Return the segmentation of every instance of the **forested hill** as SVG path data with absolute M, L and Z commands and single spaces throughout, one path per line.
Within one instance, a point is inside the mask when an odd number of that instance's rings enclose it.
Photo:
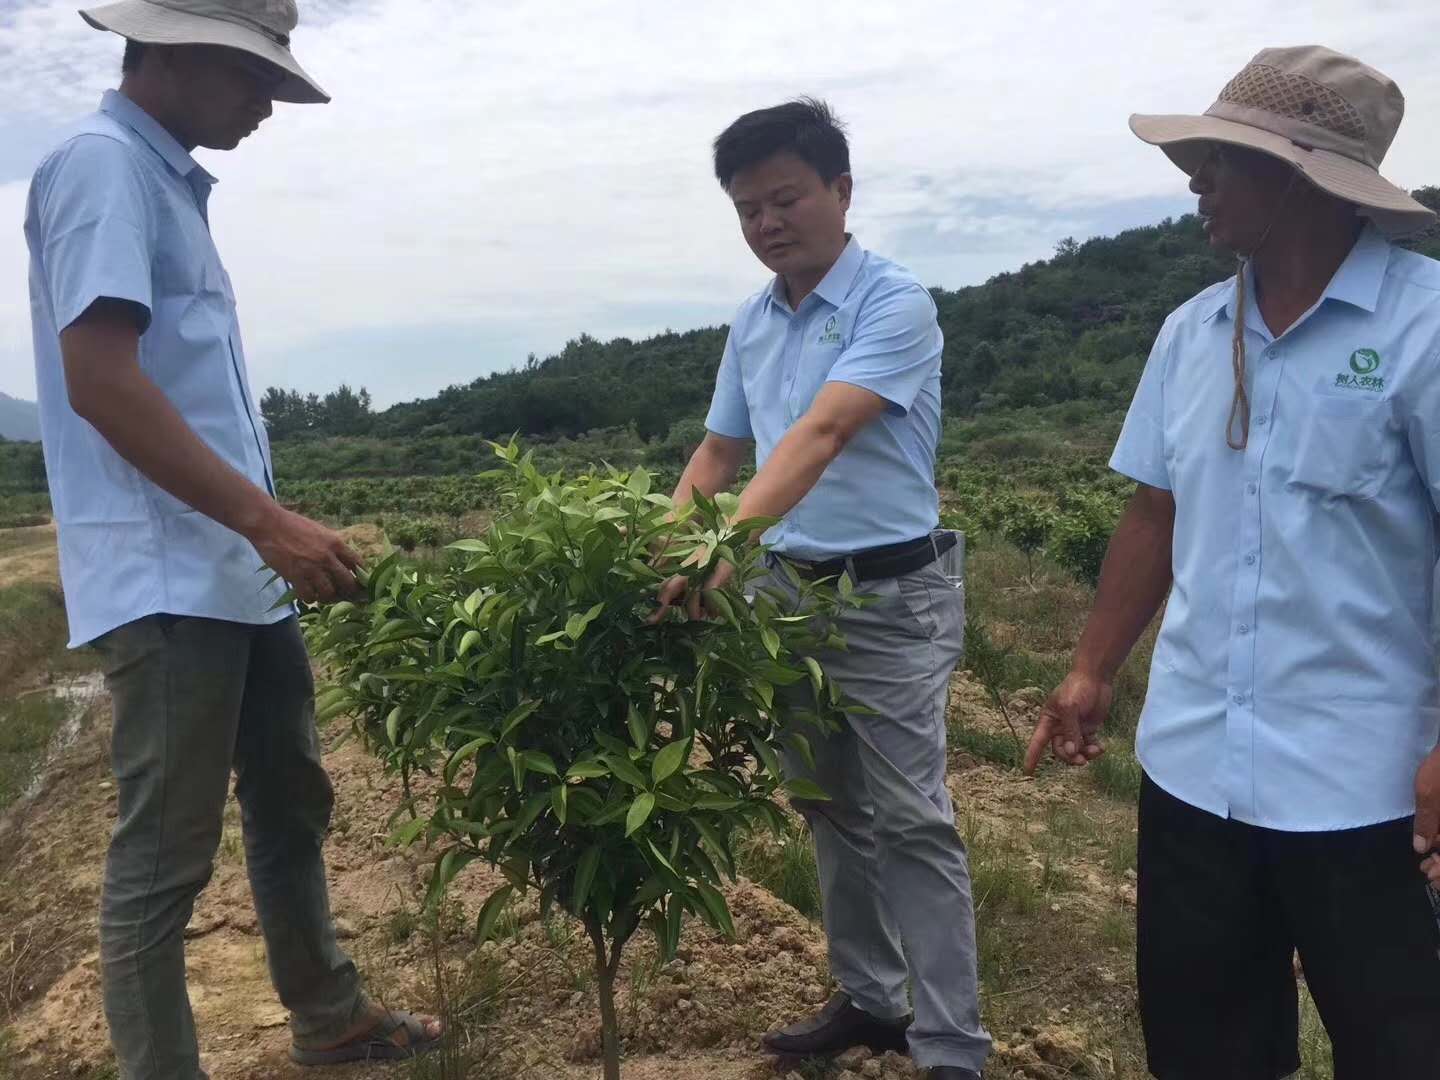
M 933 290 L 946 340 L 942 374 L 946 412 L 962 416 L 1080 400 L 1118 409 L 1128 401 L 1152 341 L 1166 314 L 1198 291 L 1233 272 L 1234 262 L 1209 250 L 1197 217 L 1187 216 L 1105 238 L 1062 242 L 1053 257 L 958 291 Z M 658 335 L 638 342 L 620 337 L 605 343 L 584 335 L 556 355 L 442 391 L 438 396 L 371 413 L 367 396 L 344 388 L 322 399 L 271 389 L 261 405 L 274 437 L 281 440 L 303 434 L 402 437 L 452 435 L 568 437 L 599 429 L 632 426 L 646 440 L 664 436 L 676 420 L 703 416 L 724 342 L 724 326 Z M 1412 246 L 1440 258 L 1440 236 L 1430 234 Z M 1440 187 L 1416 193 L 1428 204 L 1440 207 Z

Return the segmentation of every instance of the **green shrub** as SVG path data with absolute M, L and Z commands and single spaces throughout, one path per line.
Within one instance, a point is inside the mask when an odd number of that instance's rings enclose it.
M 735 501 L 700 499 L 674 522 L 669 498 L 651 492 L 648 473 L 585 475 L 569 481 L 543 473 L 514 444 L 496 449 L 503 462 L 505 511 L 482 537 L 452 545 L 466 560 L 449 566 L 413 565 L 394 554 L 365 576 L 368 604 L 341 603 L 306 618 L 312 647 L 338 678 L 318 701 L 321 719 L 347 711 L 370 747 L 406 781 L 397 842 L 426 838 L 441 848 L 427 900 L 433 906 L 466 863 L 481 858 L 501 868 L 509 883 L 485 900 L 478 934 L 489 935 L 514 890 L 538 889 L 543 912 L 558 905 L 582 921 L 594 945 L 608 1078 L 618 1077 L 618 1033 L 612 990 L 623 947 L 642 924 L 656 933 L 662 957 L 674 956 L 686 912 L 732 934 L 731 916 L 718 886 L 735 875 L 735 841 L 753 826 L 783 831 L 787 820 L 773 799 L 781 788 L 800 798 L 825 798 L 812 783 L 781 780 L 777 749 L 784 737 L 803 758 L 810 755 L 803 728 L 832 729 L 839 716 L 841 693 L 809 655 L 822 644 L 814 635 L 856 599 L 850 593 L 797 582 L 807 614 L 795 615 L 759 579 L 766 573 L 759 550 L 743 542 L 763 521 L 726 524 Z M 677 611 L 653 626 L 648 622 L 663 575 L 651 565 L 656 547 L 667 551 L 697 586 L 723 558 L 737 567 L 732 584 L 706 598 L 722 619 L 689 623 Z M 440 783 L 422 795 L 408 783 L 415 771 L 434 773 Z M 811 693 L 803 698 L 776 689 L 809 681 Z
M 1051 544 L 1051 553 L 1054 559 L 1078 579 L 1092 586 L 1097 585 L 1108 545 L 1122 511 L 1116 500 L 1102 492 L 1086 492 L 1071 496 L 1069 508 L 1055 522 Z

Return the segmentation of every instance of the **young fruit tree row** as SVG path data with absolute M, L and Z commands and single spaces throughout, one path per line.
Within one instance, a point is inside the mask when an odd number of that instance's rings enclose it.
M 427 900 L 433 906 L 469 862 L 481 859 L 501 869 L 506 881 L 479 909 L 478 936 L 487 937 L 515 892 L 537 891 L 542 909 L 561 908 L 583 923 L 593 945 L 607 1078 L 618 1078 L 620 1051 L 614 989 L 623 948 L 642 926 L 654 932 L 663 958 L 674 957 L 688 915 L 727 935 L 735 932 L 721 886 L 735 877 L 735 843 L 744 830 L 785 828 L 777 795 L 824 799 L 813 783 L 781 777 L 782 753 L 803 764 L 810 756 L 810 738 L 839 724 L 843 697 L 812 655 L 843 644 L 830 629 L 838 613 L 861 602 L 848 588 L 798 582 L 799 608 L 765 583 L 774 568 L 750 538 L 766 521 L 732 522 L 733 500 L 699 497 L 679 514 L 643 470 L 563 477 L 541 473 L 514 443 L 498 447 L 500 513 L 484 536 L 451 545 L 459 557 L 440 567 L 390 556 L 365 577 L 366 602 L 338 604 L 307 615 L 307 636 L 333 683 L 317 700 L 322 720 L 345 714 L 385 765 L 403 777 L 404 802 L 396 808 L 396 842 L 427 843 L 437 855 Z M 657 587 L 669 573 L 682 573 L 699 589 L 722 558 L 738 568 L 730 585 L 705 597 L 715 620 L 691 622 L 678 611 L 652 625 Z

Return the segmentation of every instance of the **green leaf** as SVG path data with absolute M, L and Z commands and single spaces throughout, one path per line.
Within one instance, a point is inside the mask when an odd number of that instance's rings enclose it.
M 608 754 L 602 755 L 601 760 L 609 766 L 611 773 L 633 787 L 643 790 L 647 789 L 648 785 L 645 777 L 630 759 Z
M 578 915 L 583 913 L 600 863 L 601 849 L 599 845 L 591 845 L 581 856 L 577 864 L 572 903 L 572 912 Z
M 710 917 L 709 923 L 732 940 L 736 935 L 733 920 L 723 895 L 711 885 L 698 880 L 694 887 Z
M 729 848 L 712 825 L 703 819 L 697 817 L 693 822 L 703 838 L 717 858 L 721 859 L 729 876 L 733 879 L 736 874 L 735 864 Z
M 479 631 L 472 629 L 466 632 L 463 636 L 456 652 L 457 656 L 462 658 L 481 640 L 482 636 Z
M 722 590 L 704 590 L 702 595 L 706 608 L 713 611 L 728 623 L 736 625 L 736 615 L 729 599 Z
M 767 651 L 770 655 L 772 659 L 777 659 L 779 654 L 781 644 L 778 634 L 771 628 L 766 626 L 761 628 L 761 633 L 762 641 Z
M 805 766 L 813 772 L 816 768 L 816 761 L 810 741 L 806 736 L 798 732 L 792 732 L 787 738 Z
M 778 777 L 781 773 L 780 761 L 772 745 L 765 739 L 757 735 L 750 738 L 750 743 L 764 767 L 770 775 Z
M 662 957 L 666 962 L 673 960 L 678 952 L 683 922 L 684 906 L 678 897 L 672 896 L 666 904 L 665 921 L 666 932 Z
M 537 699 L 532 699 L 523 702 L 509 713 L 502 724 L 501 739 L 507 738 L 515 728 L 530 716 L 541 706 L 542 702 Z
M 632 703 L 628 708 L 627 725 L 636 749 L 643 751 L 648 747 L 651 730 L 649 724 Z
M 455 751 L 446 763 L 443 773 L 444 779 L 447 784 L 452 782 L 460 766 L 469 758 L 475 755 L 482 747 L 493 743 L 493 739 L 489 736 L 480 736 L 466 743 Z
M 559 778 L 559 772 L 552 758 L 542 751 L 524 751 L 523 757 L 527 770 L 536 772 Z
M 678 771 L 688 758 L 689 746 L 688 741 L 676 741 L 668 744 L 657 753 L 652 763 L 652 780 L 658 785 Z
M 388 741 L 393 746 L 399 746 L 398 733 L 399 725 L 404 714 L 404 706 L 397 706 L 390 711 L 385 722 L 385 728 Z
M 817 660 L 809 656 L 805 656 L 801 658 L 809 673 L 814 690 L 818 698 L 823 685 L 824 678 L 822 669 Z
M 611 775 L 611 771 L 608 766 L 597 760 L 591 759 L 585 759 L 576 762 L 570 766 L 566 774 L 567 778 L 593 779 Z
M 508 883 L 499 887 L 487 899 L 482 906 L 477 919 L 476 932 L 476 943 L 481 944 L 490 939 L 501 916 L 515 891 L 515 886 Z
M 568 815 L 568 784 L 560 783 L 551 788 L 552 810 L 555 818 L 562 826 L 566 824 Z
M 407 846 L 414 842 L 430 823 L 427 819 L 418 818 L 409 821 L 393 833 L 390 839 L 394 845 L 402 847 Z
M 596 604 L 583 614 L 572 615 L 567 621 L 565 633 L 573 640 L 578 641 L 590 624 L 603 611 L 605 604 L 601 602 Z
M 451 848 L 444 853 L 432 874 L 425 901 L 425 909 L 433 911 L 453 879 L 464 867 L 476 857 L 476 853 L 460 848 Z
M 782 788 L 794 798 L 809 801 L 830 801 L 831 797 L 816 783 L 806 779 L 796 778 L 787 780 L 782 784 Z
M 626 837 L 631 836 L 647 822 L 655 807 L 655 798 L 653 794 L 646 792 L 636 798 L 631 805 L 626 817 Z

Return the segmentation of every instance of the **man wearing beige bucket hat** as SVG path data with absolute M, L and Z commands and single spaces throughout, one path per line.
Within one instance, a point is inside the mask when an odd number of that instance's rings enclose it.
M 364 995 L 355 966 L 337 947 L 321 851 L 334 797 L 319 756 L 309 662 L 293 609 L 281 602 L 287 580 L 302 599 L 329 599 L 354 589 L 357 558 L 334 531 L 283 509 L 275 499 L 268 443 L 250 391 L 233 290 L 208 229 L 212 177 L 191 156 L 196 146 L 231 150 L 272 114 L 272 101 L 325 102 L 328 97 L 294 60 L 288 42 L 298 17 L 293 0 L 128 0 L 81 13 L 88 23 L 126 38 L 122 83 L 38 166 L 25 220 L 41 425 L 72 645 L 94 644 L 102 655 L 114 713 L 112 751 L 119 805 L 101 892 L 100 954 L 105 1010 L 123 1080 L 193 1080 L 203 1076 L 186 985 L 183 935 L 196 897 L 210 877 L 231 771 L 241 811 L 247 866 L 273 982 L 291 1016 L 292 1056 L 303 1065 L 411 1056 L 435 1046 L 442 1034 L 436 1021 L 382 1008 Z M 285 579 L 266 584 L 262 563 Z
M 1356 60 L 1321 47 L 1265 49 L 1233 79 L 1204 116 L 1133 116 L 1131 128 L 1188 172 L 1211 243 L 1240 257 L 1238 273 L 1174 311 L 1159 332 L 1111 463 L 1139 486 L 1112 539 L 1095 602 L 1068 676 L 1046 704 L 1026 761 L 1032 770 L 1048 744 L 1059 761 L 1081 766 L 1103 752 L 1098 739 L 1117 670 L 1169 593 L 1135 748 L 1144 772 L 1140 797 L 1138 963 L 1140 1005 L 1151 1072 L 1162 1080 L 1271 1080 L 1299 1070 L 1295 951 L 1332 1041 L 1336 1080 L 1420 1080 L 1440 1075 L 1440 906 L 1426 878 L 1440 879 L 1440 686 L 1432 623 L 1440 502 L 1440 265 L 1391 242 L 1434 223 L 1436 216 L 1377 171 L 1402 119 L 1403 97 L 1394 82 Z

